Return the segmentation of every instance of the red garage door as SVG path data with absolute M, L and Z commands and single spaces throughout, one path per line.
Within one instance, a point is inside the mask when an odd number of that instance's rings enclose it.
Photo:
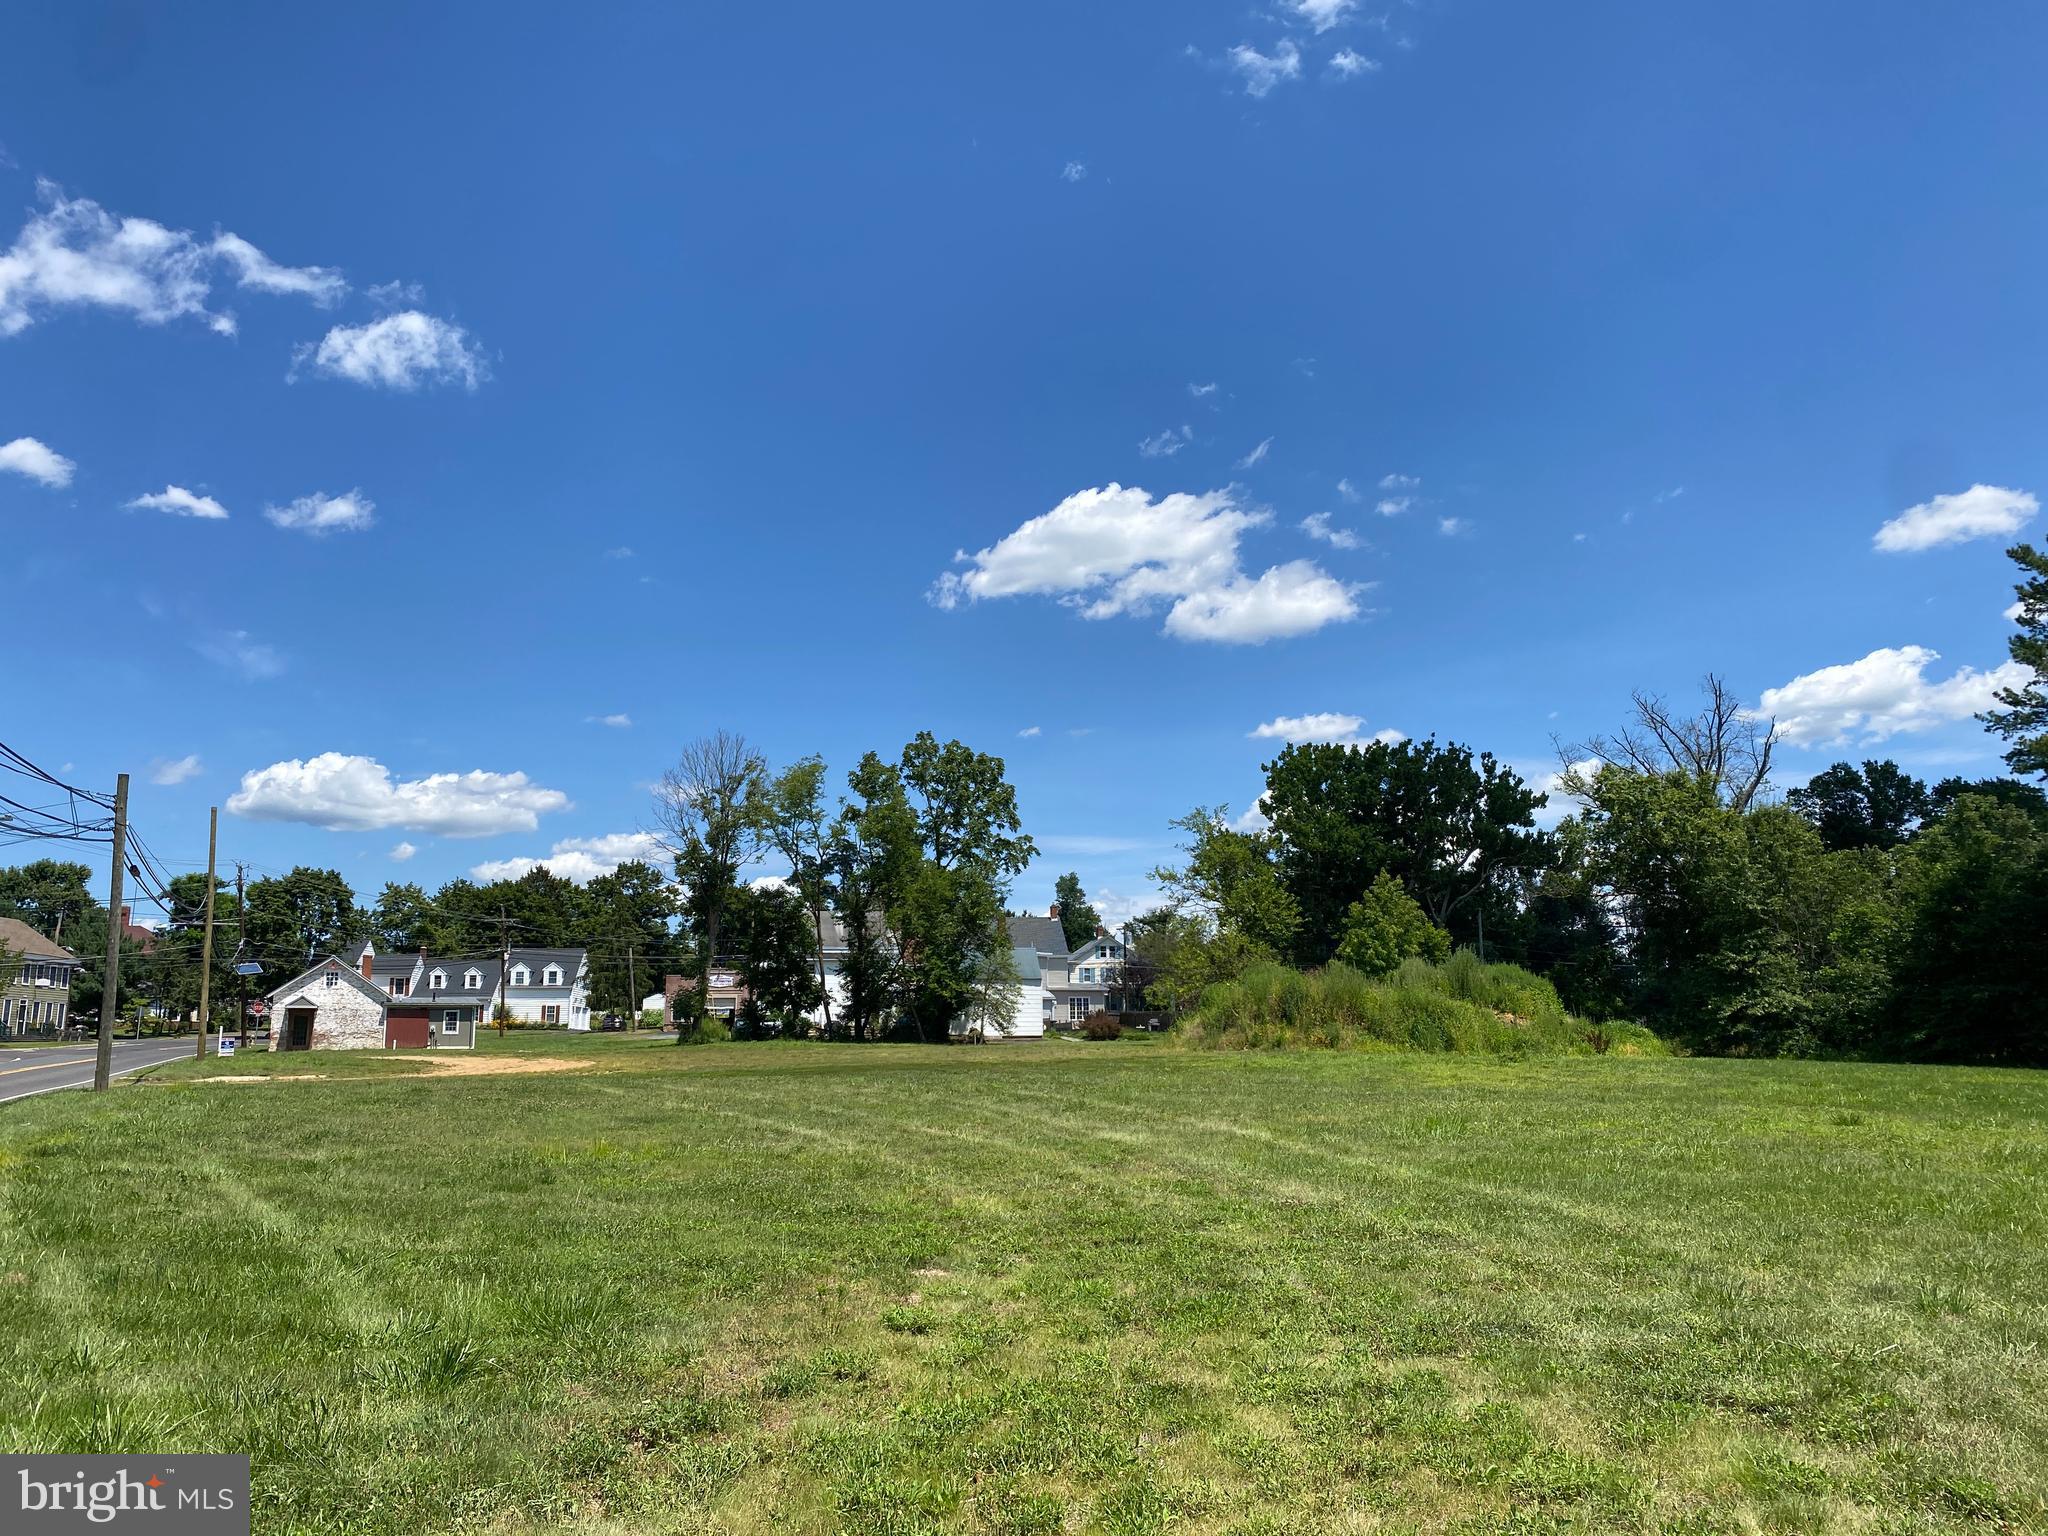
M 411 1048 L 424 1048 L 430 1044 L 430 1027 L 427 1009 L 392 1009 L 387 1010 L 386 1047 Z

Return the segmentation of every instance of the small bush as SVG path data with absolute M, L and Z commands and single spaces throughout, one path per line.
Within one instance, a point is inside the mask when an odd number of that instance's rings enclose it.
M 1467 949 L 1437 963 L 1411 955 L 1378 980 L 1340 961 L 1308 974 L 1270 963 L 1251 966 L 1235 980 L 1210 985 L 1178 1032 L 1183 1043 L 1200 1048 L 1243 1049 L 1307 1048 L 1401 1049 L 1455 1053 L 1664 1055 L 1665 1048 L 1653 1033 L 1628 1021 L 1591 1023 L 1568 1014 L 1550 982 L 1515 965 L 1485 963 Z
M 721 1016 L 707 1012 L 678 1020 L 678 1044 L 706 1044 L 727 1042 L 733 1037 L 729 1022 Z
M 1121 1021 L 1105 1011 L 1098 1011 L 1083 1019 L 1079 1030 L 1085 1039 L 1098 1041 L 1119 1039 L 1123 1033 Z

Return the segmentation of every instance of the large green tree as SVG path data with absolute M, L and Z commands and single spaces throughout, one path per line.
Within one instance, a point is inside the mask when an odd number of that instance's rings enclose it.
M 1542 867 L 1551 858 L 1550 840 L 1535 828 L 1534 817 L 1547 799 L 1490 754 L 1432 740 L 1356 745 L 1312 743 L 1289 746 L 1267 768 L 1266 812 L 1284 884 L 1301 911 L 1291 953 L 1302 963 L 1321 963 L 1333 953 L 1344 932 L 1347 912 L 1382 870 L 1398 878 L 1434 923 L 1461 939 L 1476 936 L 1481 912 L 1504 882 Z
M 683 908 L 696 944 L 692 968 L 699 981 L 694 1007 L 700 1008 L 709 996 L 709 969 L 719 958 L 725 914 L 737 888 L 739 873 L 755 852 L 757 829 L 754 813 L 766 770 L 765 761 L 737 734 L 721 731 L 686 746 L 655 792 L 655 814 L 662 840 L 685 894 Z
M 1054 893 L 1063 935 L 1069 951 L 1077 949 L 1091 938 L 1103 924 L 1100 914 L 1088 900 L 1078 873 L 1070 872 L 1060 875 L 1056 880 Z
M 1812 825 L 1781 805 L 1736 809 L 1723 802 L 1711 778 L 1683 772 L 1647 774 L 1605 766 L 1585 782 L 1583 822 L 1588 865 L 1627 937 L 1637 1011 L 1658 1029 L 1699 1049 L 1746 1054 L 1823 1054 L 1871 1049 L 1887 1002 L 1900 921 L 1892 853 L 1875 848 L 1828 852 Z
M 0 869 L 0 915 L 11 916 L 37 930 L 41 935 L 82 954 L 75 941 L 79 919 L 99 905 L 89 890 L 94 873 L 86 864 L 42 858 L 18 867 Z
M 298 866 L 285 876 L 260 878 L 247 886 L 246 939 L 250 954 L 272 974 L 287 978 L 323 955 L 337 953 L 366 936 L 369 929 L 368 917 L 357 909 L 352 889 L 336 870 Z
M 816 929 L 806 900 L 793 889 L 774 886 L 743 886 L 735 892 L 727 913 L 725 952 L 735 963 L 749 995 L 739 1019 L 742 1033 L 752 1036 L 799 1033 L 806 1027 L 808 1013 L 818 1007 L 823 990 L 815 960 Z
M 825 1031 L 832 1034 L 831 1000 L 825 969 L 825 916 L 834 904 L 835 863 L 832 812 L 826 801 L 826 767 L 823 759 L 813 754 L 760 781 L 749 813 L 761 841 L 788 866 L 788 882 L 810 916 L 813 932 L 810 945 Z
M 1036 852 L 1024 832 L 1002 759 L 920 732 L 893 766 L 868 753 L 848 779 L 853 795 L 840 819 L 844 835 L 842 920 L 867 928 L 870 912 L 879 912 L 887 937 L 897 1018 L 921 1040 L 945 1039 L 953 1020 L 979 1007 L 989 988 L 989 977 L 1009 950 L 1006 904 L 1010 883 Z
M 1300 903 L 1284 882 L 1276 856 L 1276 840 L 1269 831 L 1232 825 L 1226 806 L 1196 808 L 1170 824 L 1185 835 L 1182 863 L 1158 867 L 1151 874 L 1175 910 L 1196 918 L 1211 940 L 1226 941 L 1232 953 L 1255 959 L 1273 959 L 1293 949 L 1302 921 Z
M 593 1007 L 633 1012 L 647 993 L 660 990 L 661 969 L 677 942 L 671 927 L 676 911 L 676 891 L 658 868 L 644 861 L 627 861 L 612 871 L 592 878 L 582 892 L 583 929 L 578 941 L 589 948 Z
M 1860 768 L 1839 761 L 1786 795 L 1786 805 L 1814 825 L 1829 850 L 1894 847 L 1906 841 L 1932 809 L 1928 787 L 1888 760 L 1864 762 Z
M 201 872 L 176 875 L 165 889 L 171 900 L 171 913 L 155 935 L 149 954 L 140 957 L 131 971 L 124 960 L 124 992 L 131 984 L 178 1019 L 185 1019 L 197 1010 L 205 944 L 207 876 Z M 235 903 L 230 884 L 216 879 L 213 894 L 215 926 L 208 1011 L 216 1013 L 234 997 Z
M 437 917 L 434 906 L 420 886 L 414 883 L 386 882 L 370 914 L 370 937 L 381 953 L 406 952 L 435 947 L 432 941 L 436 937 Z
M 1988 1062 L 2016 1066 L 2048 1066 L 2048 1016 L 2042 1009 L 2042 983 L 2048 976 L 2048 820 L 1989 796 L 1966 794 L 1913 842 L 1905 868 L 1905 911 L 1884 1047 L 1892 1053 L 1919 1060 Z
M 2022 542 L 2006 552 L 2025 574 L 2015 587 L 2018 597 L 2016 631 L 2007 643 L 2011 660 L 2028 670 L 2031 676 L 2023 683 L 2001 689 L 1996 698 L 2003 707 L 1980 717 L 1990 729 L 2012 744 L 2004 757 L 2013 772 L 2048 777 L 2048 553 Z

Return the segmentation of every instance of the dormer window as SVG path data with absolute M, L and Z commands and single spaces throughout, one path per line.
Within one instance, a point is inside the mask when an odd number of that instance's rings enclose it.
M 468 991 L 475 991 L 481 988 L 482 982 L 481 972 L 471 969 L 464 974 L 464 988 Z
M 526 965 L 522 964 L 514 968 L 512 975 L 512 982 L 514 986 L 525 987 L 530 985 L 530 973 Z
M 443 970 L 436 969 L 430 974 L 429 981 L 430 989 L 436 991 L 447 990 L 447 976 Z
M 556 988 L 562 984 L 562 972 L 559 966 L 550 965 L 543 971 L 543 985 Z

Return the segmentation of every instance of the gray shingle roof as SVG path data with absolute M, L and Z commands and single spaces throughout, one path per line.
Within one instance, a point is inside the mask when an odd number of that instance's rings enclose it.
M 1012 945 L 1020 948 L 1028 946 L 1038 953 L 1065 956 L 1069 951 L 1059 920 L 1046 916 L 1009 914 L 1008 919 L 1009 933 Z
M 429 957 L 420 975 L 417 988 L 402 1001 L 409 1003 L 468 1002 L 495 1003 L 499 982 L 500 962 L 496 959 L 451 960 Z M 447 985 L 437 992 L 431 983 L 436 968 L 445 973 Z M 464 986 L 464 978 L 472 969 L 480 974 L 480 984 L 474 989 Z

